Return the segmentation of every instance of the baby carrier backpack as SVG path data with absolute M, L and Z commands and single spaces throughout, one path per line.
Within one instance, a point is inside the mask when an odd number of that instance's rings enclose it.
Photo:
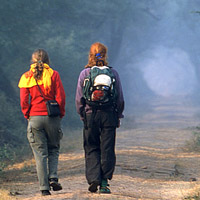
M 110 106 L 114 105 L 117 95 L 115 84 L 115 77 L 111 69 L 112 68 L 107 66 L 103 66 L 97 67 L 99 66 L 93 66 L 90 71 L 89 75 L 85 78 L 83 86 L 83 96 L 85 100 L 85 103 L 95 109 L 103 109 Z

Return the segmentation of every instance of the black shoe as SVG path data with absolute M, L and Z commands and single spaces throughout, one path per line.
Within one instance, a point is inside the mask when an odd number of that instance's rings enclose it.
M 95 193 L 98 189 L 97 188 L 99 184 L 100 183 L 95 182 L 91 184 L 88 189 L 90 192 Z
M 43 197 L 44 196 L 50 195 L 52 194 L 48 191 L 50 190 L 42 190 L 41 192 Z
M 57 178 L 53 178 L 49 180 L 49 183 L 50 185 L 53 189 L 53 191 L 57 191 L 62 190 L 62 187 L 60 183 L 58 183 L 58 179 Z

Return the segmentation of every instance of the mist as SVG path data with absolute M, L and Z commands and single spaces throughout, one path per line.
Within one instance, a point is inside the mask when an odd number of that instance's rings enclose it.
M 192 63 L 187 53 L 182 50 L 177 48 L 171 49 L 161 46 L 151 50 L 150 56 L 147 60 L 142 63 L 141 69 L 145 80 L 149 88 L 157 94 L 166 97 L 174 95 L 178 96 L 179 95 L 192 95 L 197 87 L 197 78 L 195 72 L 195 67 Z
M 151 1 L 142 1 L 147 3 L 145 4 L 141 4 L 136 1 L 131 2 L 132 11 L 127 14 L 129 19 L 130 24 L 124 30 L 119 59 L 115 63 L 119 66 L 119 69 L 122 79 L 126 102 L 127 110 L 125 111 L 128 114 L 135 112 L 135 117 L 137 117 L 137 111 L 141 113 L 142 110 L 148 112 L 149 108 L 149 102 L 156 97 L 159 97 L 167 100 L 176 98 L 177 102 L 189 100 L 189 104 L 193 103 L 197 106 L 199 97 L 198 93 L 199 87 L 199 76 L 200 48 L 199 44 L 200 34 L 200 16 L 197 11 L 200 7 L 200 2 L 196 1 L 182 0 L 160 1 L 153 0 Z

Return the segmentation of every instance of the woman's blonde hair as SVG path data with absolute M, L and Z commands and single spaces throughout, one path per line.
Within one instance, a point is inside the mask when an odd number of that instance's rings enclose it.
M 43 49 L 38 49 L 36 50 L 32 53 L 31 64 L 37 63 L 37 64 L 33 73 L 34 78 L 37 80 L 41 79 L 43 71 L 44 66 L 43 63 L 45 63 L 49 65 L 50 62 L 49 59 L 48 53 Z
M 88 63 L 85 67 L 86 68 L 94 66 L 101 66 L 105 65 L 106 66 L 108 65 L 107 58 L 107 47 L 101 43 L 100 42 L 96 42 L 91 45 L 89 54 Z

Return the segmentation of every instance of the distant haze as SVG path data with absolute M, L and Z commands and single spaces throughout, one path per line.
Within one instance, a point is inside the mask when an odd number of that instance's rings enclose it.
M 200 80 L 199 73 L 200 75 L 200 44 L 200 16 L 198 11 L 200 11 L 200 1 L 190 0 L 161 0 L 151 0 L 147 1 L 135 1 L 130 5 L 131 13 L 127 14 L 127 19 L 130 25 L 125 28 L 121 45 L 121 50 L 119 58 L 116 62 L 116 65 L 122 66 L 119 68 L 127 104 L 133 107 L 139 102 L 143 101 L 148 103 L 149 97 L 159 95 L 163 97 L 176 96 L 190 96 L 194 99 L 198 100 Z
M 146 58 L 145 62 L 142 63 L 143 65 L 142 71 L 144 75 L 144 78 L 151 90 L 155 92 L 156 94 L 164 96 L 179 95 L 185 95 L 192 94 L 197 85 L 197 80 L 194 66 L 191 61 L 187 53 L 182 50 L 177 48 L 170 49 L 162 46 L 156 48 L 151 51 L 150 57 Z

